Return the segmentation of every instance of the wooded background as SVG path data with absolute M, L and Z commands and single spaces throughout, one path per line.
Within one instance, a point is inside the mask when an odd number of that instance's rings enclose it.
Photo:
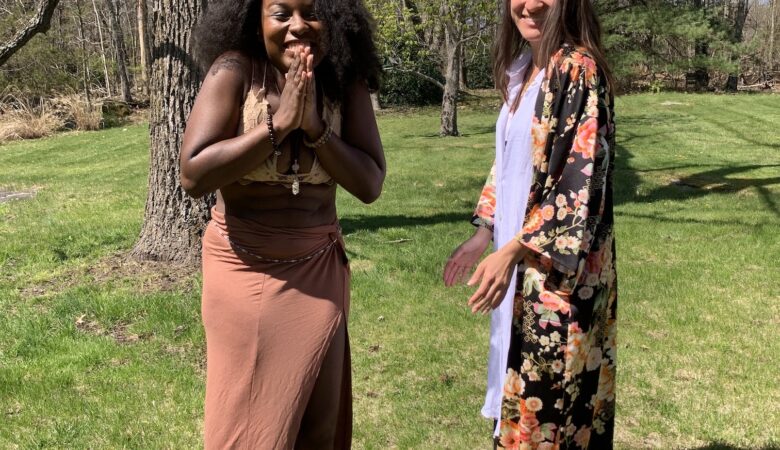
M 771 81 L 777 69 L 777 0 L 595 0 L 604 27 L 607 55 L 614 68 L 623 91 L 658 89 L 709 89 L 736 90 L 738 86 L 762 86 Z M 53 5 L 49 33 L 36 35 L 15 55 L 0 65 L 0 92 L 17 96 L 45 96 L 55 92 L 79 91 L 89 96 L 117 96 L 126 100 L 145 99 L 149 88 L 151 43 L 150 14 L 167 12 L 156 10 L 152 0 L 0 0 L 0 42 L 7 42 L 28 24 L 43 4 Z M 385 84 L 380 94 L 383 104 L 423 104 L 441 101 L 449 83 L 456 82 L 461 90 L 492 87 L 489 64 L 489 55 L 501 2 L 494 0 L 365 0 L 377 21 L 378 40 L 386 71 Z M 697 71 L 706 73 L 697 86 L 691 83 L 691 75 Z M 185 14 L 184 5 L 177 5 L 170 14 Z
M 151 166 L 146 218 L 135 254 L 143 258 L 181 260 L 197 253 L 198 236 L 208 213 L 208 202 L 189 200 L 178 184 L 178 148 L 186 119 L 200 83 L 200 72 L 192 56 L 191 32 L 200 13 L 214 0 L 0 0 L 0 126 L 20 111 L 31 111 L 17 121 L 26 126 L 42 117 L 47 108 L 67 111 L 47 113 L 53 127 L 93 129 L 105 126 L 111 105 L 149 106 Z M 675 90 L 698 91 L 773 91 L 778 79 L 777 0 L 594 0 L 604 28 L 606 50 L 621 92 Z M 377 41 L 385 69 L 384 84 L 375 99 L 375 106 L 441 104 L 440 136 L 458 136 L 457 100 L 475 89 L 491 89 L 490 49 L 503 3 L 497 0 L 364 0 L 376 19 Z
M 777 0 L 595 0 L 604 27 L 606 53 L 614 69 L 621 92 L 672 90 L 706 90 L 771 89 L 777 76 Z M 115 97 L 127 102 L 148 102 L 154 29 L 149 28 L 154 13 L 165 16 L 191 15 L 183 3 L 166 10 L 163 3 L 150 0 L 0 0 L 0 42 L 10 42 L 42 10 L 50 15 L 50 30 L 33 36 L 12 58 L 7 46 L 0 48 L 0 96 L 17 98 L 38 98 L 56 94 L 81 92 L 85 99 Z M 498 0 L 365 0 L 376 19 L 378 43 L 385 66 L 385 81 L 379 96 L 380 105 L 442 104 L 442 135 L 457 135 L 456 103 L 459 92 L 492 87 L 490 51 L 501 6 Z M 208 6 L 208 0 L 200 0 L 194 7 L 200 9 Z

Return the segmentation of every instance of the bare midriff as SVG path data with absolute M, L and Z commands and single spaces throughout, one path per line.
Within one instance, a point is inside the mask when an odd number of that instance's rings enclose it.
M 232 216 L 255 220 L 264 225 L 275 227 L 304 228 L 332 224 L 336 219 L 336 207 L 335 202 L 336 184 L 302 184 L 300 193 L 294 196 L 289 186 L 256 182 L 246 185 L 235 183 L 224 186 L 217 192 L 216 211 Z

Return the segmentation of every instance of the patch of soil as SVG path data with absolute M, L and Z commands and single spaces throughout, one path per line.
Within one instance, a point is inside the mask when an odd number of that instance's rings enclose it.
M 90 276 L 97 285 L 124 279 L 129 280 L 137 280 L 138 293 L 185 290 L 191 288 L 195 276 L 199 270 L 199 266 L 195 264 L 185 264 L 155 261 L 139 261 L 123 253 L 109 256 L 87 269 L 86 274 Z
M 76 285 L 87 284 L 98 285 L 124 281 L 133 285 L 137 293 L 143 294 L 157 292 L 186 291 L 195 288 L 195 277 L 199 271 L 199 264 L 186 264 L 155 261 L 140 261 L 132 258 L 125 253 L 121 253 L 108 256 L 97 262 L 87 267 L 78 267 L 53 279 L 27 286 L 21 289 L 22 298 L 36 298 L 54 295 Z
M 35 191 L 12 191 L 0 189 L 0 203 L 2 203 L 14 200 L 24 200 L 31 199 L 35 197 L 36 193 Z
M 130 344 L 150 338 L 150 334 L 137 334 L 129 332 L 129 324 L 121 321 L 114 324 L 109 328 L 105 328 L 97 321 L 84 314 L 75 319 L 75 325 L 78 330 L 83 333 L 95 336 L 111 336 L 118 344 Z

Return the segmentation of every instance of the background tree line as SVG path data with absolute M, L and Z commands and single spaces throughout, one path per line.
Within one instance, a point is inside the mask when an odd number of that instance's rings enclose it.
M 670 87 L 685 88 L 685 76 L 697 70 L 707 70 L 710 79 L 698 88 L 736 89 L 736 85 L 727 85 L 729 75 L 744 77 L 745 84 L 757 84 L 771 77 L 777 66 L 774 62 L 778 55 L 777 0 L 595 0 L 604 26 L 607 53 L 624 90 Z M 142 94 L 148 89 L 150 42 L 148 27 L 150 0 L 61 0 L 53 12 L 49 32 L 37 35 L 11 58 L 0 66 L 0 90 L 14 94 L 41 96 L 65 90 L 89 92 L 102 96 L 132 97 L 135 90 Z M 386 77 L 381 99 L 384 104 L 428 104 L 440 102 L 449 82 L 457 82 L 460 90 L 491 87 L 489 64 L 490 50 L 500 6 L 498 0 L 365 0 L 377 20 L 378 38 L 385 63 Z M 29 21 L 42 1 L 37 0 L 0 0 L 0 42 L 6 42 Z M 455 80 L 455 66 L 460 70 Z
M 49 32 L 36 34 L 26 45 L 0 66 L 0 91 L 18 96 L 46 96 L 53 93 L 82 92 L 88 97 L 117 97 L 129 102 L 134 99 L 133 90 L 143 94 L 147 92 L 149 71 L 149 43 L 147 2 L 143 0 L 60 0 L 51 17 Z M 7 42 L 16 32 L 24 27 L 43 2 L 36 1 L 0 0 L 0 42 Z
M 770 85 L 776 72 L 778 0 L 595 0 L 604 26 L 607 54 L 613 65 L 622 91 L 673 89 L 704 89 L 737 90 L 738 86 Z M 129 102 L 147 98 L 150 70 L 149 0 L 60 0 L 52 13 L 50 31 L 35 36 L 12 57 L 0 65 L 0 94 L 28 97 L 46 96 L 56 92 L 81 92 L 87 97 L 117 97 Z M 385 65 L 385 83 L 378 100 L 383 105 L 442 104 L 442 134 L 457 135 L 456 105 L 458 92 L 491 87 L 490 51 L 500 7 L 498 0 L 365 0 L 377 20 L 378 41 Z M 44 1 L 0 0 L 0 42 L 7 42 L 30 18 Z
M 178 152 L 184 125 L 199 85 L 201 75 L 191 56 L 192 47 L 191 32 L 201 10 L 217 0 L 0 0 L 0 127 L 21 100 L 43 105 L 46 99 L 66 92 L 83 98 L 87 105 L 113 98 L 129 104 L 148 101 L 150 108 L 150 165 L 149 188 L 144 223 L 134 254 L 145 259 L 186 260 L 197 254 L 199 235 L 208 216 L 209 200 L 192 200 L 178 185 Z M 740 87 L 771 88 L 778 76 L 777 0 L 595 0 L 604 27 L 606 51 L 622 91 L 674 89 L 698 90 L 711 89 L 735 91 Z M 492 88 L 490 49 L 503 2 L 495 0 L 364 0 L 376 18 L 378 46 L 385 66 L 385 84 L 374 102 L 395 105 L 441 104 L 440 135 L 458 135 L 457 101 L 470 90 Z

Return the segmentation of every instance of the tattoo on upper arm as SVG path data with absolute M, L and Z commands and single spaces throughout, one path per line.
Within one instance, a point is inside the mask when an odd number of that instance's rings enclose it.
M 243 70 L 243 66 L 242 61 L 238 58 L 234 56 L 221 56 L 213 65 L 210 74 L 213 76 L 217 75 L 222 69 L 239 72 Z

